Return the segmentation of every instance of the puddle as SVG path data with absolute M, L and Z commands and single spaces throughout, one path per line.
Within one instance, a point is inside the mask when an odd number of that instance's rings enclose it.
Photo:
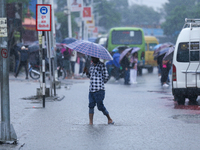
M 170 93 L 167 91 L 152 91 L 148 90 L 147 92 L 151 92 L 160 93 Z
M 182 115 L 175 115 L 171 117 L 174 119 L 175 119 L 183 121 L 187 123 L 189 123 L 200 124 L 200 114 L 186 114 Z

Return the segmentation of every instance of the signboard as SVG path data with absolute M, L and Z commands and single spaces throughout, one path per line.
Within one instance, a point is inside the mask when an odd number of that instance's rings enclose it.
M 0 37 L 7 37 L 7 18 L 0 18 Z
M 90 31 L 95 29 L 95 27 L 94 16 L 92 14 L 92 20 L 86 20 L 85 23 L 88 28 L 89 31 L 90 29 Z
M 82 15 L 83 19 L 84 20 L 92 20 L 92 12 L 91 7 L 84 7 L 83 10 L 83 14 L 82 12 L 83 16 Z
M 71 12 L 77 12 L 82 10 L 82 6 L 84 6 L 82 4 L 83 0 L 71 0 L 72 2 L 70 6 L 71 6 Z
M 8 57 L 8 53 L 7 49 L 3 48 L 1 51 L 1 55 L 3 58 L 7 58 Z
M 51 5 L 47 4 L 36 4 L 36 30 L 39 31 L 51 31 Z

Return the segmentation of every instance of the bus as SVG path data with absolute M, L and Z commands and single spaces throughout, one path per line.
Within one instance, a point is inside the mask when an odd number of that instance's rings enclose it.
M 110 53 L 115 47 L 122 46 L 135 47 L 139 47 L 140 49 L 138 52 L 138 72 L 140 76 L 142 73 L 142 68 L 146 68 L 145 63 L 145 42 L 144 33 L 142 28 L 132 27 L 113 27 L 115 28 L 111 28 L 108 34 L 108 36 L 106 46 L 107 49 Z
M 148 71 L 151 72 L 153 71 L 153 68 L 155 66 L 157 66 L 157 63 L 155 59 L 154 61 L 153 52 L 154 54 L 154 49 L 153 49 L 158 43 L 159 45 L 159 43 L 156 37 L 154 36 L 145 36 L 145 65 L 148 65 L 153 66 L 151 67 L 150 67 Z

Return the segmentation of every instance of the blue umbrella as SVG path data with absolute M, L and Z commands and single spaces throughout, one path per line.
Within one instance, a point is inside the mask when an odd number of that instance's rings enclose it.
M 74 42 L 70 44 L 69 44 L 65 46 L 71 49 L 87 55 L 102 59 L 108 60 L 112 60 L 113 59 L 109 52 L 102 46 L 98 44 L 91 42 L 83 40 L 78 40 Z
M 174 46 L 170 47 L 170 48 L 165 55 L 163 59 L 164 60 L 171 60 L 173 58 L 173 54 L 174 52 L 175 46 Z
M 152 49 L 155 50 L 161 46 L 163 44 L 158 44 Z
M 160 56 L 168 52 L 171 47 L 167 47 L 163 49 L 158 53 L 158 56 Z
M 75 42 L 77 40 L 73 38 L 65 38 L 61 43 L 69 44 Z

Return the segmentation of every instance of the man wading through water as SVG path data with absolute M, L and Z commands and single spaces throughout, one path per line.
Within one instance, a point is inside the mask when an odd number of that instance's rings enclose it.
M 89 124 L 93 126 L 93 122 L 94 108 L 96 105 L 97 103 L 98 110 L 103 112 L 103 114 L 107 117 L 108 121 L 108 124 L 114 124 L 113 120 L 110 118 L 109 113 L 106 109 L 103 103 L 103 102 L 105 95 L 105 90 L 104 83 L 106 83 L 108 81 L 109 77 L 106 67 L 103 63 L 99 61 L 99 58 L 91 57 L 93 63 L 91 65 L 88 72 L 87 68 L 84 68 L 84 72 L 85 72 L 88 78 L 90 78 L 89 96 Z

